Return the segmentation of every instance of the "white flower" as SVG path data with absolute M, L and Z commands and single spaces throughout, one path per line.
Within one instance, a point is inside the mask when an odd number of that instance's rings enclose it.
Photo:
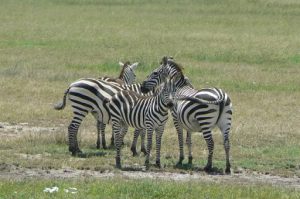
M 67 189 L 64 189 L 65 192 L 68 193 L 76 194 L 77 192 L 77 188 L 73 188 L 71 187 Z
M 55 186 L 56 187 L 49 188 L 45 188 L 44 191 L 45 193 L 49 193 L 58 192 L 59 190 L 59 188 Z

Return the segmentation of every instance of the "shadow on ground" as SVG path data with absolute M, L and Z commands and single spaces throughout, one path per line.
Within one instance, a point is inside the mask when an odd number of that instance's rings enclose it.
M 86 153 L 81 153 L 76 155 L 76 157 L 82 158 L 97 157 L 101 157 L 107 155 L 107 152 L 84 152 Z
M 205 172 L 210 175 L 224 175 L 224 170 L 221 168 L 214 167 L 209 171 L 207 171 L 203 168 L 199 168 L 201 167 L 194 166 L 191 164 L 190 164 L 186 163 L 188 164 L 176 165 L 175 164 L 174 168 L 188 171 L 203 172 Z

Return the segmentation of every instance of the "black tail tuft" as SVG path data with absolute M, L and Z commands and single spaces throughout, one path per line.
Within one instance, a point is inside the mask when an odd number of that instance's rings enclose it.
M 68 88 L 65 92 L 63 97 L 63 101 L 55 105 L 54 106 L 55 111 L 56 110 L 60 110 L 64 109 L 64 108 L 66 104 L 66 97 L 68 93 L 70 88 Z
M 56 110 L 60 110 L 64 109 L 65 105 L 65 103 L 61 102 L 57 103 L 59 104 L 54 105 L 54 109 Z

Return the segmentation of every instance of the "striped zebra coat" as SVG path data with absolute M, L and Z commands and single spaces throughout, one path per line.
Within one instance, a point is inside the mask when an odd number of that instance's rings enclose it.
M 132 90 L 141 93 L 140 88 L 140 84 L 125 85 L 112 81 L 107 78 L 103 80 L 90 78 L 85 78 L 72 83 L 65 92 L 62 102 L 58 104 L 54 107 L 56 110 L 60 110 L 64 108 L 66 104 L 66 99 L 68 95 L 73 111 L 73 118 L 68 128 L 69 146 L 69 151 L 74 155 L 82 153 L 79 147 L 77 139 L 77 133 L 81 123 L 88 113 L 92 113 L 97 121 L 98 136 L 100 131 L 102 136 L 102 144 L 104 148 L 106 147 L 104 129 L 106 124 L 108 124 L 110 120 L 110 116 L 109 109 L 103 102 L 104 99 L 110 98 L 116 93 L 121 90 L 126 89 Z M 129 66 L 130 70 L 123 70 L 123 74 L 129 73 L 133 73 L 134 66 L 133 68 L 131 64 L 125 67 L 128 68 Z M 135 75 L 131 77 L 135 77 Z
M 229 137 L 229 133 L 231 128 L 232 110 L 232 104 L 230 98 L 223 90 L 216 88 L 207 88 L 199 90 L 194 89 L 188 80 L 183 74 L 180 66 L 171 58 L 164 57 L 160 67 L 154 70 L 143 83 L 141 91 L 146 92 L 164 81 L 167 77 L 171 78 L 176 75 L 178 77 L 175 81 L 175 85 L 176 89 L 174 106 L 172 110 L 173 121 L 178 134 L 179 146 L 179 150 L 180 152 L 178 165 L 181 165 L 184 158 L 183 145 L 183 129 L 187 130 L 187 141 L 189 149 L 189 163 L 192 164 L 191 139 L 191 132 L 197 131 L 202 132 L 203 136 L 206 141 L 209 153 L 207 163 L 205 167 L 206 171 L 212 171 L 212 161 L 214 145 L 212 134 L 212 129 L 216 126 L 221 130 L 224 140 L 224 145 L 226 156 L 226 167 L 225 172 L 230 174 L 230 167 L 229 152 L 230 148 Z
M 168 118 L 168 109 L 173 105 L 171 94 L 173 92 L 172 87 L 173 89 L 172 81 L 170 81 L 166 83 L 164 87 L 157 96 L 149 97 L 145 97 L 131 91 L 125 90 L 120 91 L 116 95 L 112 97 L 109 103 L 109 107 L 111 111 L 111 115 L 113 130 L 115 134 L 116 160 L 116 167 L 121 169 L 121 156 L 120 158 L 121 145 L 123 137 L 122 134 L 123 134 L 122 129 L 127 128 L 129 126 L 133 127 L 137 129 L 147 129 L 147 153 L 145 163 L 148 169 L 149 163 L 150 152 L 152 147 L 152 137 L 153 131 L 156 131 L 156 165 L 160 167 L 160 153 L 161 139 L 164 129 L 166 123 Z
M 121 85 L 129 85 L 133 84 L 136 80 L 136 76 L 134 71 L 138 65 L 138 63 L 137 62 L 131 65 L 130 62 L 124 62 L 126 63 L 119 62 L 119 64 L 122 68 L 122 69 L 118 78 L 104 77 L 100 77 L 99 79 L 104 81 L 118 83 Z M 105 132 L 106 124 L 103 123 L 99 121 L 97 121 L 97 137 L 96 148 L 99 149 L 100 149 L 100 144 L 102 139 L 102 146 L 105 150 L 107 148 L 106 145 Z M 111 141 L 111 145 L 114 145 L 114 139 L 113 134 L 112 132 Z M 137 140 L 139 133 L 138 131 L 137 134 L 138 132 L 137 136 L 135 136 Z M 134 142 L 132 147 L 134 147 L 137 144 L 134 144 Z M 135 149 L 135 154 L 136 152 L 136 146 Z M 101 139 L 100 137 L 101 134 Z

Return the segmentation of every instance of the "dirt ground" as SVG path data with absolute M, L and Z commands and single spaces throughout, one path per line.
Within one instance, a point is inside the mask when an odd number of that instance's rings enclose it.
M 267 185 L 290 188 L 300 190 L 300 178 L 295 176 L 288 178 L 278 176 L 261 174 L 253 171 L 247 171 L 241 168 L 230 175 L 224 175 L 216 174 L 218 175 L 207 174 L 204 172 L 176 173 L 157 171 L 159 172 L 145 171 L 110 171 L 108 170 L 103 172 L 88 170 L 78 170 L 70 168 L 64 168 L 55 170 L 53 169 L 49 169 L 25 168 L 10 164 L 4 163 L 0 161 L 0 179 L 14 180 L 39 179 L 68 179 L 83 178 L 106 179 L 114 178 L 137 179 L 167 180 L 176 181 L 198 181 L 210 183 L 219 183 L 249 185 Z M 18 124 L 0 123 L 0 138 L 3 136 L 7 137 L 11 136 L 15 137 L 20 136 L 25 132 L 43 132 L 56 131 L 57 129 L 50 127 L 31 127 L 26 123 Z
M 54 170 L 31 169 L 18 167 L 14 165 L 9 165 L 1 162 L 0 167 L 0 179 L 14 180 L 39 179 L 72 179 L 79 178 L 108 179 L 113 178 L 138 179 L 164 180 L 177 181 L 200 181 L 206 183 L 219 183 L 247 185 L 268 185 L 281 187 L 292 188 L 300 190 L 300 178 L 296 177 L 292 178 L 287 178 L 276 176 L 266 175 L 255 173 L 236 173 L 229 175 L 209 175 L 201 172 L 186 174 L 179 173 L 161 172 L 154 172 L 132 171 L 120 171 L 114 172 L 110 171 L 98 172 L 100 171 L 82 170 L 77 170 L 69 168 Z

